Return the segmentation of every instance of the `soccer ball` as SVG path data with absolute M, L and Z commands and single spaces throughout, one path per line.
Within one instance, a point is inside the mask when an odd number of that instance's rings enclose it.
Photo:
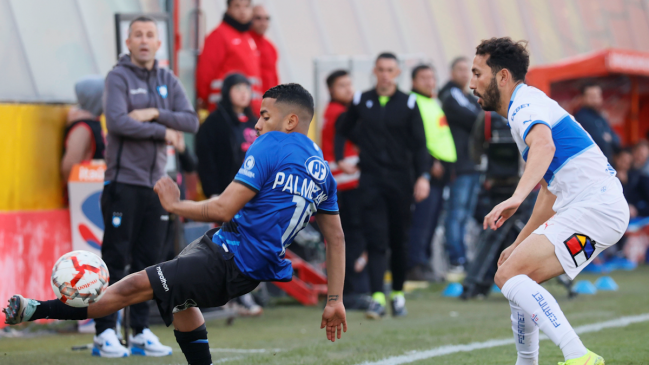
M 86 307 L 95 302 L 99 301 L 105 292 L 109 284 L 109 274 L 106 265 L 101 258 L 94 254 L 86 251 L 78 250 L 63 255 L 56 263 L 53 268 L 51 278 L 51 285 L 58 299 L 64 303 L 73 307 Z

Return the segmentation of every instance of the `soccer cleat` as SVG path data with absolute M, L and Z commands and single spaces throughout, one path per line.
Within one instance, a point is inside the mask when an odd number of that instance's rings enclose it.
M 130 336 L 131 352 L 132 355 L 148 356 L 155 357 L 168 356 L 172 354 L 172 348 L 161 344 L 157 336 L 147 328 L 145 328 L 142 333 L 138 334 L 135 336 Z
M 122 346 L 117 337 L 115 330 L 110 328 L 102 332 L 99 336 L 95 336 L 93 340 L 94 344 L 92 352 L 92 356 L 96 356 L 110 358 L 129 357 L 129 351 L 126 347 Z
M 8 301 L 8 306 L 2 310 L 6 315 L 5 324 L 14 325 L 24 322 L 29 321 L 35 310 L 37 306 L 41 304 L 37 301 L 32 299 L 27 299 L 20 295 L 13 295 Z
M 369 306 L 369 307 L 365 313 L 366 318 L 371 319 L 381 319 L 386 313 L 385 307 L 375 300 L 372 300 Z
M 557 365 L 605 365 L 604 359 L 600 356 L 589 350 L 584 356 L 574 359 L 569 360 L 565 362 L 561 362 Z
M 397 295 L 392 298 L 391 302 L 392 316 L 395 317 L 402 317 L 407 315 L 407 310 L 405 306 L 405 297 L 402 295 Z

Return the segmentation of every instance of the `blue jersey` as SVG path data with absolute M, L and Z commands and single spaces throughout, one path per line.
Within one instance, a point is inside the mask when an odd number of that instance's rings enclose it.
M 290 281 L 293 273 L 291 262 L 285 259 L 286 248 L 291 244 L 297 233 L 305 227 L 314 213 L 338 214 L 336 183 L 329 170 L 328 164 L 324 161 L 319 147 L 305 135 L 297 133 L 268 132 L 257 139 L 248 150 L 245 160 L 234 180 L 257 192 L 256 196 L 243 207 L 230 222 L 226 223 L 218 233 L 213 236 L 213 241 L 218 244 L 225 244 L 233 254 L 237 266 L 244 274 L 253 279 L 263 281 Z

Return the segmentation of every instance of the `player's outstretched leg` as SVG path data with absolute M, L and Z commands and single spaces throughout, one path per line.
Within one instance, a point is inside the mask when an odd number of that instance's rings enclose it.
M 515 343 L 518 355 L 516 365 L 538 365 L 539 349 L 539 329 L 532 321 L 529 315 L 516 304 L 510 300 L 512 329 L 514 334 Z
M 5 323 L 12 325 L 39 319 L 46 319 L 79 320 L 90 318 L 99 318 L 116 312 L 130 305 L 153 299 L 153 292 L 147 275 L 143 270 L 128 276 L 107 288 L 105 293 L 99 301 L 83 308 L 70 307 L 57 299 L 44 301 L 24 298 L 20 295 L 15 295 L 9 299 L 9 305 L 3 311 L 6 317 Z
M 175 313 L 173 323 L 175 329 L 174 334 L 179 345 L 189 365 L 211 365 L 212 362 L 204 319 L 199 309 L 195 307 L 191 307 L 180 312 Z
M 561 348 L 567 365 L 577 364 L 582 365 L 603 365 L 604 361 L 602 357 L 586 349 L 561 310 L 554 297 L 538 283 L 543 282 L 562 274 L 564 270 L 555 254 L 555 246 L 543 235 L 532 234 L 515 249 L 510 256 L 499 268 L 495 278 L 496 283 L 501 289 L 506 298 L 521 308 L 555 344 Z

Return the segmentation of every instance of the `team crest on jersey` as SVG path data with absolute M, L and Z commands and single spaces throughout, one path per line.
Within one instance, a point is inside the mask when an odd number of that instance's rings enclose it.
M 164 99 L 166 99 L 168 94 L 168 90 L 166 85 L 160 85 L 162 86 L 158 86 L 157 89 L 160 96 Z
M 591 258 L 595 250 L 596 242 L 586 235 L 576 233 L 571 236 L 564 242 L 574 261 L 576 266 L 578 267 L 583 264 L 589 259 Z
M 328 173 L 327 165 L 321 158 L 316 156 L 312 156 L 305 162 L 305 166 L 309 175 L 318 183 L 324 183 Z

